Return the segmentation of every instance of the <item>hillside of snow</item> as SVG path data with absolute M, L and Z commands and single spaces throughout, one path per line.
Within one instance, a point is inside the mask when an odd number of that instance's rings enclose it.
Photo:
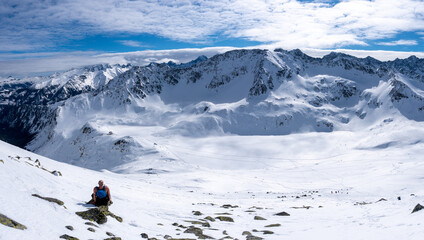
M 424 130 L 422 123 L 411 124 L 397 120 L 384 122 L 371 128 L 356 132 L 304 133 L 279 136 L 218 136 L 206 138 L 174 137 L 156 142 L 155 147 L 164 149 L 177 160 L 172 160 L 149 158 L 123 164 L 119 168 L 123 175 L 104 170 L 95 171 L 54 161 L 0 141 L 0 213 L 26 226 L 24 231 L 0 225 L 0 239 L 56 239 L 65 234 L 82 239 L 108 239 L 107 231 L 123 239 L 141 239 L 141 234 L 145 233 L 151 238 L 198 239 L 194 234 L 186 231 L 194 227 L 202 230 L 202 234 L 217 239 L 228 237 L 248 240 L 246 231 L 255 236 L 264 239 L 309 239 L 313 238 L 338 239 L 421 239 L 424 233 L 423 211 L 411 213 L 416 204 L 424 202 L 423 178 Z M 113 203 L 108 210 L 123 218 L 122 223 L 109 216 L 106 223 L 93 227 L 74 213 L 86 210 L 92 206 L 84 203 L 90 199 L 91 190 L 100 178 L 110 187 Z M 32 194 L 59 199 L 64 202 L 64 206 L 31 196 Z M 230 217 L 234 222 L 219 221 L 219 216 Z M 284 211 L 290 216 L 277 216 Z M 123 127 L 122 132 L 135 130 Z M 74 230 L 68 230 L 65 226 L 72 226 Z M 90 226 L 95 232 L 87 231 Z M 61 176 L 52 172 L 59 171 Z

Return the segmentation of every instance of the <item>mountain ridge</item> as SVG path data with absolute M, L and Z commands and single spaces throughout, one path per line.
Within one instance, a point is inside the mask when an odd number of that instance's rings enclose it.
M 201 137 L 211 135 L 283 135 L 305 131 L 328 132 L 370 127 L 390 118 L 408 119 L 414 121 L 424 121 L 424 60 L 412 56 L 406 59 L 382 62 L 372 58 L 357 58 L 343 53 L 331 53 L 321 58 L 313 58 L 298 50 L 287 51 L 282 49 L 268 50 L 255 49 L 251 50 L 234 50 L 208 58 L 201 57 L 187 64 L 161 63 L 152 63 L 146 66 L 114 65 L 105 64 L 90 66 L 43 78 L 1 80 L 0 86 L 0 123 L 4 128 L 19 129 L 28 134 L 25 146 L 30 150 L 60 159 L 58 153 L 72 150 L 70 161 L 79 162 L 87 156 L 86 144 L 96 147 L 103 144 L 114 150 L 117 143 L 126 143 L 115 150 L 105 151 L 124 161 L 131 161 L 139 150 L 143 154 L 163 151 L 148 147 L 130 135 L 111 135 L 104 127 L 119 124 L 144 128 L 155 128 L 154 136 L 176 135 Z M 90 126 L 97 135 L 87 138 L 83 126 Z M 96 158 L 96 152 L 91 152 L 88 159 Z M 164 159 L 174 158 L 164 153 Z

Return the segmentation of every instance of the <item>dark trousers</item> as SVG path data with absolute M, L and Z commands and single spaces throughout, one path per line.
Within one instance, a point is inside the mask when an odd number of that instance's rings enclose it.
M 94 205 L 97 206 L 108 205 L 109 199 L 109 197 L 107 196 L 103 198 L 98 198 L 97 196 L 96 201 Z M 92 194 L 92 201 L 94 201 L 94 194 Z

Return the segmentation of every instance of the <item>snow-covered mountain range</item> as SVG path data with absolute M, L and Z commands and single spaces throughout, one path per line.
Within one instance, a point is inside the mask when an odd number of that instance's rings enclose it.
M 194 137 L 235 135 L 282 135 L 304 132 L 327 132 L 359 129 L 399 119 L 424 121 L 424 60 L 412 56 L 406 59 L 382 62 L 370 57 L 363 59 L 340 53 L 332 53 L 321 58 L 312 58 L 297 50 L 288 51 L 277 49 L 273 51 L 265 50 L 235 50 L 209 58 L 202 56 L 192 62 L 184 64 L 166 63 L 161 64 L 153 63 L 147 66 L 115 65 L 99 65 L 76 69 L 46 77 L 15 79 L 11 77 L 0 80 L 0 126 L 4 129 L 2 138 L 38 153 L 66 162 L 96 169 L 100 162 L 104 168 L 119 171 L 123 164 L 154 156 L 165 161 L 174 161 L 177 157 L 156 143 L 156 138 L 164 139 L 168 136 Z M 126 127 L 127 131 L 113 129 L 117 125 Z
M 423 173 L 424 137 L 424 60 L 413 57 L 383 63 L 371 58 L 361 59 L 335 52 L 321 58 L 312 58 L 298 51 L 273 50 L 238 50 L 208 58 L 202 57 L 185 64 L 168 63 L 143 66 L 119 65 L 99 65 L 76 69 L 46 77 L 15 79 L 0 79 L 0 138 L 32 151 L 28 151 L 0 141 L 0 239 L 206 239 L 280 240 L 285 239 L 403 239 L 420 240 L 424 234 L 423 211 L 413 212 L 416 206 L 424 205 Z M 114 204 L 108 209 L 122 219 L 107 216 L 106 223 L 88 222 L 76 214 L 94 207 L 85 203 L 100 178 L 110 187 Z

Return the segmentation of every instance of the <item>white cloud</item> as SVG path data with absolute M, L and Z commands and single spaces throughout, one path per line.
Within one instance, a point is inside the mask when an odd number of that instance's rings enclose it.
M 384 42 L 380 42 L 378 43 L 379 45 L 390 46 L 407 45 L 408 46 L 418 45 L 418 42 L 415 40 L 396 40 L 398 41 Z
M 0 29 L 5 38 L 0 39 L 0 43 L 12 42 L 28 44 L 28 38 L 34 43 L 45 45 L 58 44 L 66 38 L 83 38 L 87 34 L 109 33 L 152 34 L 179 41 L 192 42 L 207 42 L 218 36 L 241 38 L 268 43 L 278 44 L 286 48 L 332 48 L 355 44 L 366 45 L 368 40 L 385 39 L 405 31 L 424 31 L 424 5 L 422 0 L 347 0 L 334 4 L 327 1 L 303 2 L 292 0 L 218 0 L 214 1 L 204 0 L 186 0 L 182 1 L 148 0 L 144 1 L 116 0 L 90 1 L 83 0 L 59 1 L 52 5 L 40 0 L 22 0 L 18 2 L 9 1 L 17 6 L 12 8 L 5 2 L 0 9 L 1 18 Z

